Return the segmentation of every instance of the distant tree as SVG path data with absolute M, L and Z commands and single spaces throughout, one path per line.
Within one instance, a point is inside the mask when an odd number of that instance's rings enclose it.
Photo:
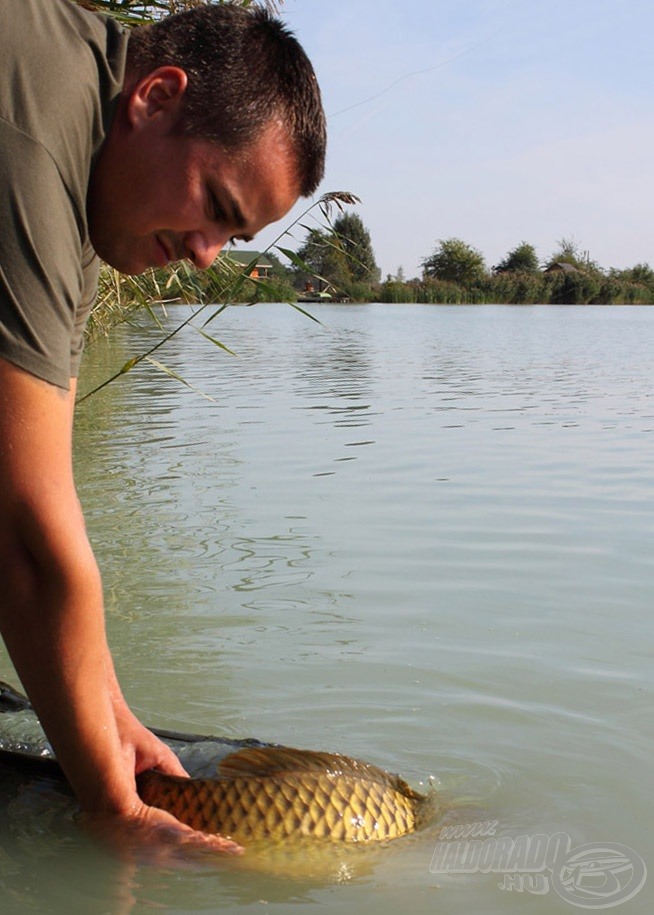
M 376 263 L 369 231 L 365 227 L 358 213 L 343 213 L 334 221 L 333 230 L 348 260 L 348 266 L 351 277 L 355 282 L 377 282 L 380 277 L 380 270 Z
M 454 237 L 444 240 L 440 240 L 433 254 L 429 257 L 422 261 L 424 276 L 461 285 L 471 285 L 484 279 L 487 273 L 483 254 L 460 239 Z
M 378 282 L 380 276 L 380 271 L 376 263 L 369 233 L 359 216 L 355 214 L 343 213 L 334 221 L 331 231 L 310 229 L 304 244 L 296 253 L 308 269 L 304 271 L 298 268 L 297 277 L 300 287 L 317 277 L 321 278 L 341 290 L 349 290 L 353 284 Z
M 571 238 L 562 238 L 557 243 L 558 246 L 552 254 L 546 265 L 546 269 L 562 263 L 568 264 L 579 269 L 583 267 L 580 250 L 577 242 Z
M 265 253 L 265 257 L 270 261 L 272 268 L 270 272 L 272 276 L 278 279 L 288 281 L 292 283 L 294 276 L 294 271 L 288 266 L 284 264 L 274 252 L 273 250 L 269 249 Z
M 317 277 L 341 289 L 351 281 L 351 275 L 347 256 L 333 235 L 319 229 L 310 229 L 304 244 L 297 250 L 297 255 L 306 266 L 306 271 L 298 269 L 297 275 L 298 285 L 303 286 L 308 281 L 312 281 Z
M 385 282 L 388 283 L 398 283 L 402 284 L 406 283 L 406 279 L 404 270 L 403 266 L 399 266 L 397 271 L 394 275 L 390 273 L 387 274 Z
M 530 273 L 539 271 L 539 264 L 536 252 L 534 246 L 523 241 L 516 248 L 509 252 L 505 258 L 497 265 L 493 267 L 493 273 L 518 272 Z
M 589 252 L 581 250 L 578 243 L 572 238 L 562 238 L 557 243 L 558 247 L 551 256 L 544 269 L 548 270 L 560 264 L 567 264 L 581 271 L 589 271 L 602 272 L 598 264 L 590 259 Z
M 610 272 L 612 276 L 616 276 L 621 280 L 654 288 L 654 271 L 648 263 L 639 263 L 633 266 L 633 267 L 618 271 L 614 270 Z

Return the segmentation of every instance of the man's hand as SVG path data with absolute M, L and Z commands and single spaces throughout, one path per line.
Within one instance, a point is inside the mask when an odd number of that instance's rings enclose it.
M 177 853 L 192 850 L 241 854 L 244 849 L 236 843 L 219 835 L 209 835 L 192 829 L 165 811 L 144 804 L 139 800 L 134 811 L 126 817 L 105 816 L 85 817 L 89 830 L 113 846 L 118 839 L 120 852 L 124 851 L 126 839 L 132 850 L 142 855 L 147 847 L 149 856 L 154 856 L 158 862 Z M 169 775 L 189 777 L 175 753 L 139 721 L 127 704 L 120 689 L 110 657 L 108 657 L 110 692 L 123 754 L 127 768 L 134 776 L 149 769 L 155 769 Z
M 140 722 L 128 707 L 121 695 L 119 698 L 114 698 L 114 708 L 119 735 L 127 766 L 136 775 L 149 769 L 156 769 L 167 774 L 181 776 L 189 776 L 173 751 Z
M 89 834 L 106 846 L 111 853 L 128 860 L 136 859 L 161 865 L 183 860 L 196 853 L 224 853 L 234 855 L 242 854 L 243 848 L 233 841 L 218 835 L 211 835 L 196 831 L 177 820 L 173 815 L 138 801 L 130 815 L 117 816 L 104 814 L 98 815 L 86 814 L 82 815 L 82 823 Z

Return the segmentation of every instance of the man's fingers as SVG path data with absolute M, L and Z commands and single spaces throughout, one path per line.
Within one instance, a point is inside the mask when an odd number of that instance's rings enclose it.
M 185 777 L 188 777 L 188 773 L 175 753 L 163 744 L 164 751 L 161 756 L 161 758 L 156 767 L 157 770 L 166 774 Z
M 133 815 L 127 817 L 111 816 L 94 817 L 84 816 L 83 822 L 88 832 L 121 857 L 126 855 L 155 860 L 184 858 L 185 852 L 192 853 L 198 851 L 234 855 L 242 854 L 244 849 L 234 841 L 219 835 L 206 834 L 192 829 L 164 811 L 143 804 Z

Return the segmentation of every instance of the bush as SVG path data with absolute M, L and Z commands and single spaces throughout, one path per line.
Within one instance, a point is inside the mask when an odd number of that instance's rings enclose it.
M 599 293 L 602 285 L 603 279 L 600 274 L 583 272 L 570 273 L 561 271 L 548 274 L 551 285 L 550 303 L 555 304 L 590 304 Z
M 497 303 L 518 304 L 539 304 L 548 302 L 550 293 L 546 279 L 541 273 L 525 272 L 515 272 L 496 273 L 488 282 L 489 300 Z
M 381 284 L 378 296 L 378 301 L 384 303 L 413 303 L 416 301 L 415 288 L 409 283 L 400 282 L 396 280 L 390 280 Z
M 415 301 L 420 303 L 431 304 L 460 304 L 472 301 L 469 297 L 467 291 L 463 286 L 453 283 L 435 279 L 426 279 L 415 283 Z

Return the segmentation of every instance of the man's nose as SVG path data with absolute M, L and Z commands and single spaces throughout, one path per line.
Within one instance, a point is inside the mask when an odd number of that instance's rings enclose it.
M 188 233 L 184 238 L 184 244 L 186 251 L 186 255 L 198 269 L 204 270 L 211 266 L 227 241 L 228 239 L 222 235 L 211 236 L 200 231 Z

